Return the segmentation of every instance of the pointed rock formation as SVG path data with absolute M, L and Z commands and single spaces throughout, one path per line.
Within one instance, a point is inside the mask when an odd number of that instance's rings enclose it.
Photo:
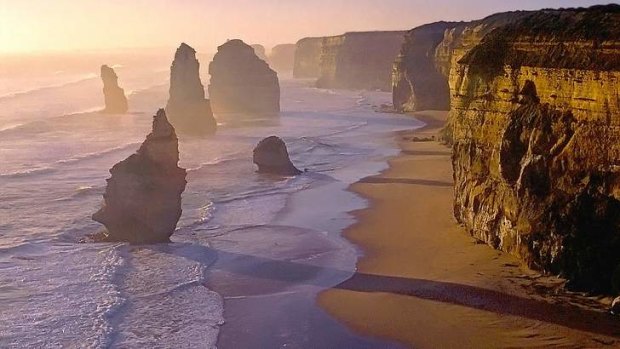
M 253 161 L 258 167 L 258 173 L 267 173 L 286 176 L 299 175 L 297 174 L 303 173 L 293 165 L 289 157 L 286 145 L 282 139 L 276 136 L 271 136 L 260 141 L 253 151 Z
M 125 241 L 133 243 L 149 243 L 168 242 L 181 215 L 181 195 L 186 185 L 186 170 L 178 166 L 179 157 L 177 136 L 173 127 L 168 121 L 164 110 L 160 109 L 154 117 L 152 131 L 137 152 L 113 166 L 110 172 L 112 176 L 107 181 L 103 207 L 91 217 L 102 224 L 106 226 L 104 241 Z
M 209 67 L 211 78 L 209 89 L 209 95 L 214 113 L 278 113 L 280 109 L 280 89 L 277 74 L 262 60 L 256 56 L 252 47 L 239 40 L 231 40 L 220 46 Z
M 123 114 L 127 112 L 128 108 L 128 102 L 123 89 L 118 86 L 118 77 L 113 69 L 106 65 L 101 65 L 101 77 L 104 86 L 103 90 L 105 102 L 105 107 L 104 112 L 114 114 Z
M 171 67 L 169 98 L 166 108 L 166 111 L 171 122 L 179 134 L 196 135 L 201 135 L 214 133 L 216 128 L 216 122 L 213 116 L 209 100 L 205 99 L 204 88 L 201 82 L 199 72 L 200 65 L 196 57 L 196 52 L 193 48 L 183 42 L 175 53 L 175 57 Z

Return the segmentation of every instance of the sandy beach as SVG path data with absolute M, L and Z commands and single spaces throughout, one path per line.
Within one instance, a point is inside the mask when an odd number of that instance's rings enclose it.
M 522 266 L 517 259 L 478 243 L 456 224 L 452 214 L 452 174 L 450 149 L 438 142 L 424 140 L 435 135 L 444 124 L 447 113 L 427 112 L 414 115 L 428 125 L 420 130 L 397 133 L 402 152 L 390 161 L 390 168 L 380 175 L 364 179 L 349 189 L 369 200 L 370 208 L 354 211 L 357 223 L 345 230 L 345 236 L 360 247 L 366 255 L 357 263 L 357 272 L 350 280 L 320 294 L 318 302 L 330 314 L 343 322 L 356 333 L 400 342 L 410 347 L 429 348 L 584 347 L 608 347 L 620 344 L 620 328 L 617 321 L 606 312 L 605 305 L 610 299 L 588 297 L 584 295 L 568 293 L 560 288 L 562 280 L 541 275 Z

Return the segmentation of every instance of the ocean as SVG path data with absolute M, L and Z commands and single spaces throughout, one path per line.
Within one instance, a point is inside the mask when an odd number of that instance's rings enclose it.
M 353 271 L 361 252 L 339 234 L 355 220 L 348 212 L 365 207 L 365 200 L 345 190 L 351 183 L 387 168 L 387 159 L 399 152 L 392 136 L 393 132 L 422 126 L 414 118 L 377 112 L 379 106 L 390 103 L 390 93 L 315 89 L 309 80 L 282 79 L 281 117 L 243 122 L 219 120 L 218 134 L 204 139 L 180 139 L 180 166 L 188 169 L 188 184 L 183 196 L 183 214 L 170 244 L 133 246 L 122 243 L 80 243 L 85 236 L 102 228 L 89 217 L 100 208 L 110 167 L 135 152 L 150 130 L 153 114 L 167 102 L 169 57 L 89 55 L 76 63 L 44 57 L 12 61 L 14 67 L 30 64 L 38 69 L 0 69 L 0 310 L 0 348 L 205 347 L 214 348 L 222 325 L 235 321 L 227 318 L 226 299 L 240 299 L 261 304 L 260 294 L 274 296 L 296 294 L 311 302 L 317 293 L 346 279 Z M 296 177 L 280 178 L 256 174 L 251 151 L 262 138 L 272 135 L 283 137 L 295 166 L 308 172 Z M 103 108 L 102 84 L 98 76 L 99 64 L 113 65 L 130 101 L 129 115 L 108 115 L 97 112 Z M 297 265 L 299 274 L 281 278 L 256 266 Z M 206 64 L 202 63 L 203 84 L 207 85 Z

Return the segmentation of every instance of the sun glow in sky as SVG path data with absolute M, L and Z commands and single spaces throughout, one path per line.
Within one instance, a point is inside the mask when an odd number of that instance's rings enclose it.
M 260 43 L 268 48 L 281 43 L 293 43 L 303 37 L 339 34 L 348 31 L 407 29 L 438 20 L 466 20 L 477 19 L 496 12 L 520 9 L 531 9 L 584 6 L 619 1 L 535 0 L 507 1 L 501 0 L 243 0 L 6 0 L 0 0 L 0 52 L 54 51 L 157 47 L 167 48 L 177 46 L 179 42 L 185 41 L 199 48 L 212 50 L 230 38 L 240 38 L 250 43 Z

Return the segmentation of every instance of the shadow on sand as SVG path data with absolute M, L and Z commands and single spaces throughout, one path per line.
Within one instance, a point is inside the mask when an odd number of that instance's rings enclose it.
M 161 252 L 170 253 L 202 263 L 203 259 L 214 254 L 226 262 L 213 264 L 213 269 L 250 277 L 296 284 L 304 284 L 327 288 L 332 288 L 357 292 L 372 292 L 389 293 L 472 308 L 498 314 L 520 317 L 558 325 L 576 330 L 613 337 L 620 338 L 620 321 L 606 312 L 589 310 L 568 304 L 553 304 L 543 301 L 508 294 L 493 290 L 461 284 L 423 279 L 356 273 L 351 276 L 350 272 L 289 261 L 277 260 L 263 257 L 240 254 L 200 246 L 202 257 L 194 253 L 183 255 L 189 249 L 170 248 L 176 243 L 155 249 Z M 314 276 L 327 272 L 335 277 L 342 276 L 345 281 L 335 286 L 318 281 Z M 192 250 L 196 251 L 196 244 Z

